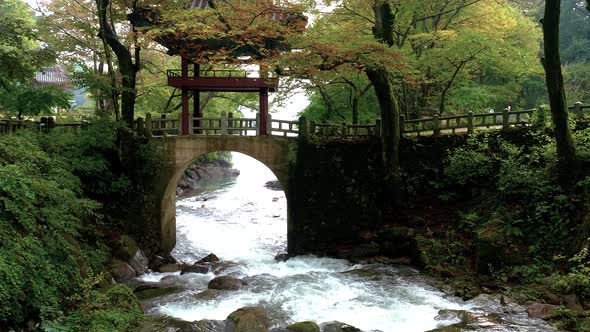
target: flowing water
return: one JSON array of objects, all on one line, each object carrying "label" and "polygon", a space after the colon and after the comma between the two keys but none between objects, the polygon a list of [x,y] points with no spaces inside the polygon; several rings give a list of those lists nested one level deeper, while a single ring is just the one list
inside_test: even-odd
[{"label": "flowing water", "polygon": [[468,302],[446,295],[430,286],[417,271],[409,268],[378,265],[364,266],[354,265],[344,260],[311,257],[297,257],[284,262],[274,262],[274,255],[286,251],[286,200],[283,192],[266,189],[263,184],[275,178],[271,171],[252,158],[234,152],[234,166],[242,172],[238,178],[204,183],[199,195],[177,199],[177,244],[172,256],[190,264],[213,252],[227,265],[222,275],[230,275],[245,279],[249,285],[242,290],[225,292],[215,298],[201,298],[195,295],[207,289],[207,283],[216,276],[212,273],[206,274],[153,273],[143,276],[142,281],[182,287],[181,292],[148,301],[143,304],[151,315],[166,315],[189,321],[205,319],[222,320],[238,308],[249,306],[261,306],[267,309],[275,326],[285,326],[293,322],[310,320],[318,322],[339,321],[358,327],[364,331],[402,332],[425,331],[459,322],[456,315],[438,315],[441,310],[464,310],[474,313],[480,320],[478,331],[555,331],[540,321],[528,319],[523,308],[513,305],[504,306],[491,297],[482,296]]}]

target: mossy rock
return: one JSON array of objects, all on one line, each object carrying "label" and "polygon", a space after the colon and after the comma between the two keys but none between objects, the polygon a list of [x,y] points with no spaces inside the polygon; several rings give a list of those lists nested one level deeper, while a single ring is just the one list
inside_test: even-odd
[{"label": "mossy rock", "polygon": [[127,261],[134,257],[138,250],[138,246],[136,241],[132,238],[126,235],[121,235],[120,239],[117,242],[116,246],[114,250],[114,256],[122,260]]},{"label": "mossy rock", "polygon": [[311,321],[307,321],[303,322],[299,322],[288,326],[285,328],[290,331],[299,332],[320,332],[320,328],[315,322]]},{"label": "mossy rock", "polygon": [[161,287],[141,290],[136,292],[135,294],[138,299],[143,301],[146,300],[152,299],[157,297],[161,297],[175,293],[181,290],[181,288],[177,286],[170,286],[168,287]]},{"label": "mossy rock", "polygon": [[476,240],[476,268],[478,273],[488,275],[495,271],[507,266],[514,266],[526,263],[526,255],[518,245],[517,239],[507,237],[501,230],[501,226],[497,223],[489,223],[484,225],[478,230]]},{"label": "mossy rock", "polygon": [[270,320],[267,313],[263,308],[255,307],[247,307],[236,310],[227,317],[225,332],[267,332],[270,328]]}]

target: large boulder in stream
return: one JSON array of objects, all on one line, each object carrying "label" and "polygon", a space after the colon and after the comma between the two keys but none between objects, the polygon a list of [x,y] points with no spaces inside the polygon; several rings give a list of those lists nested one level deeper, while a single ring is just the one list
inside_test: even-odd
[{"label": "large boulder in stream", "polygon": [[224,290],[237,290],[248,284],[244,281],[230,276],[221,276],[213,279],[209,282],[208,287],[209,289]]},{"label": "large boulder in stream", "polygon": [[321,325],[321,330],[324,332],[361,332],[361,330],[353,326],[341,322],[335,321],[331,321],[333,322],[329,322],[323,323]]},{"label": "large boulder in stream", "polygon": [[210,271],[210,266],[206,264],[198,263],[198,262],[190,266],[186,267],[181,271],[181,275],[188,273],[206,274]]},{"label": "large boulder in stream", "polygon": [[224,332],[267,332],[270,328],[270,320],[268,314],[265,309],[258,307],[245,307],[237,310],[230,314],[227,318]]},{"label": "large boulder in stream", "polygon": [[320,332],[320,328],[315,322],[311,321],[303,321],[305,322],[301,322],[295,323],[286,327],[287,331],[300,332]]},{"label": "large boulder in stream", "polygon": [[210,254],[204,257],[195,263],[196,264],[211,263],[215,262],[219,262],[220,260],[215,254],[211,253]]}]

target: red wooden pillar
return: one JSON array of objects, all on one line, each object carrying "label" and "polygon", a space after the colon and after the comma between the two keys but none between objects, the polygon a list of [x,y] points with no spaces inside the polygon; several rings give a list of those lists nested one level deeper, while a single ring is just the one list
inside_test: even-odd
[{"label": "red wooden pillar", "polygon": [[259,99],[260,101],[260,105],[259,130],[260,136],[266,136],[268,135],[267,130],[268,108],[269,108],[268,99],[268,89],[261,89],[260,91],[260,95]]},{"label": "red wooden pillar", "polygon": [[[185,136],[190,135],[189,130],[189,92],[187,88],[182,88],[182,112],[181,117],[182,121],[181,126],[181,135]],[[182,80],[188,80],[188,61],[186,58],[182,58],[181,69]]]},{"label": "red wooden pillar", "polygon": [[[196,118],[202,118],[203,116],[200,106],[200,91],[196,90],[195,92],[194,90],[193,101],[193,117]],[[199,76],[200,78],[200,65],[198,64],[194,64],[194,76],[193,74],[195,81]],[[198,120],[193,120],[193,127],[200,127],[202,121]],[[195,134],[200,134],[201,132],[196,130]]]}]

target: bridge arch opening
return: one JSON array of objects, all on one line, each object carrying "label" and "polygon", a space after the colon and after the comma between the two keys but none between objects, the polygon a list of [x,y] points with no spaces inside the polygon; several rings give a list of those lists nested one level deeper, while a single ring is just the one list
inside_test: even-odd
[{"label": "bridge arch opening", "polygon": [[[212,252],[224,260],[237,261],[247,259],[255,261],[272,260],[276,254],[287,251],[288,213],[288,204],[286,195],[278,175],[265,163],[250,155],[242,152],[215,151],[194,156],[192,160],[177,171],[169,185],[174,188],[174,240],[175,244],[172,255],[183,261],[192,263]],[[231,156],[231,166],[223,161],[223,156]],[[195,164],[197,160],[201,163]]]}]

